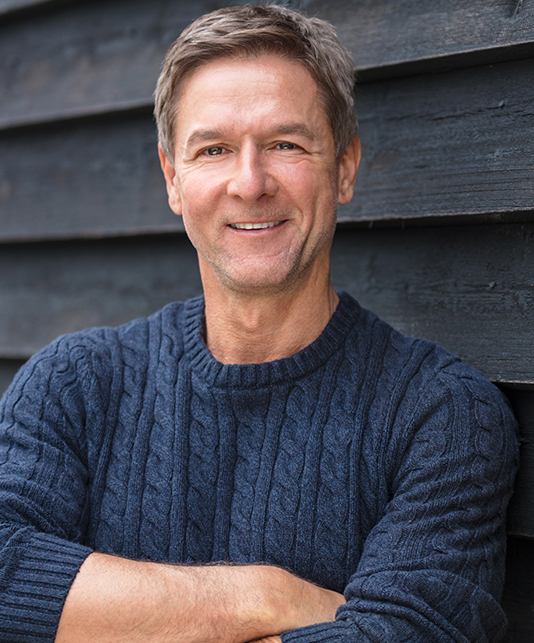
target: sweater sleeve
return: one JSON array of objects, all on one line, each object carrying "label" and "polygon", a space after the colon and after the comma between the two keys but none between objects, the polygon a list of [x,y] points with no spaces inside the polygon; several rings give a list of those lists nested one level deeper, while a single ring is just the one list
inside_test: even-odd
[{"label": "sweater sleeve", "polygon": [[53,641],[66,596],[77,572],[91,550],[81,544],[87,518],[87,466],[85,460],[82,428],[85,423],[84,402],[77,383],[77,362],[80,356],[76,348],[66,345],[67,339],[56,342],[32,358],[19,373],[3,398],[0,408],[0,638],[4,643]]},{"label": "sweater sleeve", "polygon": [[518,461],[518,445],[515,420],[499,391],[475,372],[457,364],[440,372],[418,395],[411,411],[398,413],[391,433],[390,450],[383,464],[389,472],[389,501],[380,519],[368,535],[359,563],[345,590],[346,603],[337,612],[336,621],[285,632],[282,643],[315,643],[334,640],[340,643],[495,643],[504,637],[506,620],[499,603],[504,578],[505,514]]}]

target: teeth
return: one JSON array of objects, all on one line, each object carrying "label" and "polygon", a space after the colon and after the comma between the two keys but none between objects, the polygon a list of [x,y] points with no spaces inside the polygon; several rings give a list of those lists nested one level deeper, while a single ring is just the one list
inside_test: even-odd
[{"label": "teeth", "polygon": [[282,222],[278,221],[277,222],[255,223],[242,223],[230,224],[230,227],[237,229],[252,230],[272,228],[280,224]]}]

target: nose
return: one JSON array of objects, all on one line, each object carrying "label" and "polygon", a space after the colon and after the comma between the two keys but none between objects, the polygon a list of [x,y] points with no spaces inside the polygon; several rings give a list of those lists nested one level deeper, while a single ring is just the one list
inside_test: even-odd
[{"label": "nose", "polygon": [[269,173],[266,167],[266,162],[261,153],[253,144],[244,146],[236,156],[231,178],[228,183],[227,190],[228,195],[232,197],[238,197],[248,202],[255,202],[263,196],[267,195],[272,196],[276,191],[276,182]]}]

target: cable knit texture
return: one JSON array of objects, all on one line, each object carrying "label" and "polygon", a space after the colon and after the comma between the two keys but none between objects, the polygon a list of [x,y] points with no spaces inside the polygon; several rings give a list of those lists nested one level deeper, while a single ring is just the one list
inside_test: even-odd
[{"label": "cable knit texture", "polygon": [[154,561],[264,561],[281,565],[325,587],[345,592],[347,603],[338,610],[337,621],[285,632],[283,643],[344,642],[427,643],[499,641],[506,623],[498,603],[503,582],[504,518],[517,462],[515,422],[499,391],[455,357],[431,343],[403,337],[342,292],[339,306],[317,341],[290,358],[258,365],[224,365],[214,360],[202,339],[204,298],[169,305],[155,315],[115,329],[101,328],[61,337],[26,363],[3,399],[0,414],[0,640],[5,643],[53,641],[65,597],[82,561],[94,550]]}]

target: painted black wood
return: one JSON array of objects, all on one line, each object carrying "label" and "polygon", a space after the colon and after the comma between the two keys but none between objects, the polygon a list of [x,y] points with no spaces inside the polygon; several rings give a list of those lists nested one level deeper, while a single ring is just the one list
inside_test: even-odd
[{"label": "painted black wood", "polygon": [[0,247],[0,358],[25,359],[59,335],[97,325],[117,325],[138,317],[148,315],[171,301],[184,299],[200,294],[201,288],[195,252],[185,236],[180,234],[162,237],[134,238],[43,244],[13,244]]},{"label": "painted black wood", "polygon": [[460,356],[492,380],[507,382],[534,382],[534,344],[531,339],[534,317],[534,224],[506,224],[395,229],[346,230],[338,234],[334,244],[332,272],[335,286],[353,293],[360,302],[406,334],[434,340]]},{"label": "painted black wood", "polygon": [[23,364],[25,360],[7,359],[0,359],[0,396],[6,391],[16,373]]},{"label": "painted black wood", "polygon": [[16,12],[33,8],[40,7],[44,5],[48,5],[57,4],[58,0],[0,0],[0,18],[7,14],[12,14]]},{"label": "painted black wood", "polygon": [[9,21],[4,28],[0,22],[0,128],[40,121],[58,120],[67,117],[111,111],[127,107],[151,104],[154,87],[166,50],[187,24],[203,13],[226,5],[225,1],[201,0],[194,2],[160,0],[93,0],[70,3],[55,10],[37,14],[30,20]]},{"label": "painted black wood", "polygon": [[357,110],[360,116],[363,159],[354,200],[341,215],[348,220],[383,220],[482,214],[531,213],[534,206],[534,147],[531,143],[534,135],[534,111],[532,101],[534,82],[534,58],[500,64],[366,84],[358,91]]},{"label": "painted black wood", "polygon": [[507,529],[509,534],[534,538],[534,387],[502,386],[511,403],[516,417],[520,426],[521,448],[520,468],[516,479],[515,490],[508,510]]},{"label": "painted black wood", "polygon": [[[364,154],[354,201],[340,210],[340,221],[369,222],[490,215],[495,218],[530,219],[534,208],[534,112],[531,92],[534,85],[534,58],[496,65],[366,84],[359,90],[358,101]],[[142,110],[31,128],[0,132],[0,239],[5,241],[132,234],[183,229],[179,220],[169,211],[156,153],[156,131],[149,111]]]},{"label": "painted black wood", "polygon": [[534,541],[520,538],[509,537],[507,546],[506,571],[506,580],[501,604],[509,620],[508,632],[504,643],[532,643],[534,630]]},{"label": "painted black wood", "polygon": [[155,128],[150,114],[115,115],[102,122],[94,120],[21,130],[0,135],[0,238],[4,240],[108,236],[157,231],[161,232],[184,229],[180,220],[168,207],[164,180],[159,165]]},{"label": "painted black wood", "polygon": [[[71,1],[29,19],[0,26],[0,127],[118,109],[131,105],[150,104],[154,85],[165,51],[185,26],[201,14],[227,4],[224,0],[199,0],[195,2],[160,0],[92,0],[88,2]],[[351,50],[365,79],[469,65],[534,55],[534,6],[528,0],[521,3],[511,0],[474,0],[468,3],[422,2],[415,0],[361,0],[357,2],[347,0],[303,2],[296,0],[292,4],[332,21]],[[3,0],[4,11],[44,3],[33,0]]]},{"label": "painted black wood", "polygon": [[397,74],[412,74],[424,71],[485,63],[533,55],[534,27],[534,4],[528,0],[471,0],[467,2],[451,2],[444,0],[425,2],[418,0],[349,0],[333,1],[313,0],[306,2],[295,0],[291,6],[303,5],[310,15],[316,14],[332,22],[336,27],[343,41],[353,53],[362,80],[390,77]]},{"label": "painted black wood", "polygon": [[[534,383],[534,346],[532,339],[534,312],[534,223],[394,229],[339,230],[334,244],[332,272],[336,287],[345,289],[404,333],[434,340],[455,352],[495,381]],[[183,234],[95,241],[33,244],[8,244],[0,247],[0,357],[26,357],[59,334],[94,324],[115,324],[140,315],[175,298],[181,298],[200,289],[195,255]]]}]

